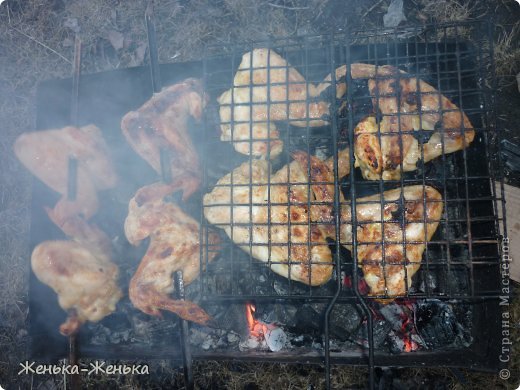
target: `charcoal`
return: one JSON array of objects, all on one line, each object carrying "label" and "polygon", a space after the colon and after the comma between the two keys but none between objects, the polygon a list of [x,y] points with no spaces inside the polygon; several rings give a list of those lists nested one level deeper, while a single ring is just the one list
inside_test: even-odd
[{"label": "charcoal", "polygon": [[355,332],[361,323],[361,317],[356,307],[356,306],[348,304],[336,304],[331,312],[330,319],[330,331],[332,335],[342,341],[346,341],[351,339],[351,334]]},{"label": "charcoal", "polygon": [[[374,348],[380,348],[384,342],[392,328],[391,324],[383,319],[378,320],[373,320],[373,334]],[[367,348],[368,348],[367,326],[365,322],[359,329],[357,336],[357,342]]]},{"label": "charcoal", "polygon": [[216,323],[218,328],[228,331],[233,331],[237,333],[242,336],[247,336],[249,333],[249,328],[247,323],[246,314],[246,306],[243,304],[231,304],[225,310],[222,306],[220,309],[223,309],[218,316],[214,317]]},{"label": "charcoal", "polygon": [[268,324],[273,323],[294,327],[296,324],[296,314],[298,310],[296,306],[292,305],[284,304],[259,304],[256,308],[255,317],[260,320]]},{"label": "charcoal", "polygon": [[320,332],[322,320],[321,315],[317,312],[308,304],[303,304],[300,308],[296,314],[297,323],[295,328],[300,332],[309,334],[318,333]]},{"label": "charcoal", "polygon": [[457,319],[450,304],[437,301],[420,303],[417,308],[416,315],[417,319],[416,323],[418,331],[428,346],[432,348],[438,348],[452,344],[455,340],[459,333],[459,327],[457,323]]},{"label": "charcoal", "polygon": [[399,354],[406,351],[406,345],[404,337],[397,332],[393,330],[391,330],[388,334],[387,340],[390,350],[391,353],[395,354]]}]

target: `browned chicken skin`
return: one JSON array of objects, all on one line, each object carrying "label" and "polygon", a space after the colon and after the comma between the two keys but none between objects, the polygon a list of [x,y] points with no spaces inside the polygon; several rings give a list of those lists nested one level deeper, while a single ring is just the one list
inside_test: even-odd
[{"label": "browned chicken skin", "polygon": [[41,282],[48,285],[58,294],[59,304],[65,310],[70,311],[67,321],[60,326],[60,331],[63,335],[68,336],[77,332],[82,324],[87,321],[96,322],[115,311],[116,304],[122,296],[122,292],[117,283],[119,273],[118,268],[111,260],[111,246],[110,239],[95,225],[89,224],[79,217],[72,217],[62,220],[55,210],[46,209],[52,221],[61,228],[66,235],[72,239],[71,241],[45,241],[36,246],[32,254],[31,263],[34,273]]},{"label": "browned chicken skin", "polygon": [[[79,127],[68,127],[22,134],[17,140],[14,146],[15,153],[21,162],[37,177],[52,189],[63,195],[53,209],[46,208],[49,217],[72,241],[46,241],[36,246],[31,257],[32,269],[39,280],[50,287],[57,293],[60,306],[69,313],[67,320],[60,327],[60,332],[67,336],[77,332],[82,324],[87,321],[96,322],[113,312],[122,294],[117,283],[119,269],[111,260],[111,241],[97,226],[85,222],[99,209],[97,191],[114,187],[118,181],[109,156],[108,148],[102,136],[100,129],[93,125]],[[68,172],[70,157],[77,161],[75,198],[68,195],[69,180],[75,177]]]},{"label": "browned chicken skin", "polygon": [[[189,285],[200,273],[200,247],[202,243],[200,237],[200,226],[195,220],[183,212],[179,207],[172,203],[165,202],[164,197],[176,190],[172,184],[157,183],[140,188],[130,202],[129,207],[129,213],[125,221],[125,234],[129,242],[134,245],[139,244],[145,238],[150,237],[150,243],[148,249],[130,283],[129,296],[135,307],[150,315],[159,316],[161,310],[167,310],[175,313],[184,319],[205,325],[211,318],[199,306],[189,301],[174,300],[168,296],[174,291],[173,273],[182,269],[184,283]],[[218,235],[210,232],[208,246],[212,252],[206,253],[206,261],[211,261],[215,257],[219,240]]]},{"label": "browned chicken skin", "polygon": [[[370,288],[370,295],[384,295],[391,298],[406,295],[411,285],[411,278],[420,268],[423,254],[427,242],[431,239],[439,224],[443,209],[442,195],[435,189],[429,186],[415,185],[392,190],[379,194],[357,199],[356,215],[357,221],[357,256],[359,264],[363,271],[365,280]],[[341,213],[341,244],[352,250],[352,218],[350,202],[342,204]],[[383,210],[381,210],[381,197],[383,197]],[[401,206],[401,194],[404,198]],[[382,245],[384,241],[384,255]]]},{"label": "browned chicken skin", "polygon": [[[264,160],[254,160],[244,163],[229,174],[220,179],[214,189],[204,196],[204,213],[207,220],[218,227],[222,228],[237,245],[257,259],[267,263],[274,272],[284,277],[313,286],[324,284],[331,278],[333,268],[331,253],[326,240],[325,231],[332,218],[332,206],[314,204],[330,198],[333,187],[322,183],[308,186],[308,170],[309,158],[305,153],[297,152],[292,155],[296,159],[269,177],[270,164]],[[317,182],[328,168],[326,164],[314,157],[310,157],[310,169]]]},{"label": "browned chicken skin", "polygon": [[157,173],[161,174],[161,147],[168,151],[172,182],[177,189],[183,189],[183,200],[187,199],[200,187],[200,168],[199,159],[189,133],[188,122],[189,116],[200,121],[206,102],[204,98],[200,80],[191,78],[165,88],[155,95],[136,111],[129,112],[122,118],[121,127],[124,135],[131,146],[142,158],[148,162]]},{"label": "browned chicken skin", "polygon": [[[473,126],[464,112],[429,84],[392,66],[380,66],[359,63],[350,65],[352,78],[369,78],[368,84],[374,107],[380,110],[382,118],[378,124],[374,117],[368,117],[359,123],[355,130],[355,149],[356,166],[360,166],[364,179],[376,180],[382,178],[387,180],[400,178],[401,166],[404,172],[415,170],[417,161],[422,158],[425,163],[442,155],[464,149],[473,141],[475,133]],[[421,146],[412,133],[420,129],[431,131],[431,138]],[[337,80],[344,78],[346,71],[346,65],[336,69]],[[341,91],[346,91],[346,84],[342,82],[337,88]],[[439,125],[441,130],[434,131]]]},{"label": "browned chicken skin", "polygon": [[[94,215],[99,207],[98,202],[97,191],[114,187],[117,181],[117,177],[111,161],[109,152],[100,129],[93,125],[78,128],[71,127],[26,133],[19,136],[14,146],[14,150],[17,157],[27,169],[53,190],[64,195],[55,207],[54,213],[60,216],[60,220],[68,217],[82,215],[87,219]],[[69,175],[69,158],[77,159],[76,195],[73,200],[67,199],[67,194]]]}]

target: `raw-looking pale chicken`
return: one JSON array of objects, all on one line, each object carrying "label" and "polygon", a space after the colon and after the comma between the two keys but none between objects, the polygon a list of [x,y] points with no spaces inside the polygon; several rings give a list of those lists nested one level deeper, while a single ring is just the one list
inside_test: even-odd
[{"label": "raw-looking pale chicken", "polygon": [[[388,298],[393,298],[406,295],[411,285],[412,277],[420,268],[423,254],[427,242],[431,239],[439,224],[443,209],[442,195],[435,189],[429,186],[415,185],[387,191],[383,193],[357,199],[356,211],[357,225],[357,255],[358,263],[364,274],[364,278],[370,289],[370,295],[381,296]],[[341,212],[341,244],[352,251],[352,216],[350,202],[342,203]],[[381,210],[381,197],[383,197],[383,210]]]},{"label": "raw-looking pale chicken", "polygon": [[288,121],[291,125],[303,127],[309,126],[314,127],[328,124],[327,119],[330,103],[318,100],[319,95],[330,85],[330,80],[318,85],[307,82],[303,76],[275,51],[264,48],[260,48],[244,54],[242,60],[234,77],[232,88],[224,92],[218,99],[220,105],[221,141],[232,141],[236,150],[242,154],[265,157],[269,154],[272,159],[282,151],[283,143],[279,138],[279,134],[274,121]]},{"label": "raw-looking pale chicken", "polygon": [[77,216],[64,219],[53,210],[46,209],[52,221],[62,229],[64,233],[72,239],[71,241],[45,241],[36,246],[32,254],[31,261],[32,268],[37,278],[43,283],[49,286],[57,293],[60,306],[69,313],[67,320],[60,327],[60,332],[67,337],[77,332],[82,324],[87,321],[96,322],[115,311],[116,305],[122,296],[122,292],[117,283],[119,271],[117,266],[110,260],[111,244],[109,239],[100,229]]},{"label": "raw-looking pale chicken", "polygon": [[166,152],[172,181],[175,187],[183,191],[183,200],[187,199],[200,187],[200,168],[199,159],[189,133],[189,117],[200,120],[206,103],[203,94],[201,80],[190,78],[181,82],[165,88],[161,92],[156,94],[137,110],[128,113],[122,118],[121,126],[124,136],[135,151],[158,173],[162,174],[161,161],[161,153]]},{"label": "raw-looking pale chicken", "polygon": [[[276,273],[286,278],[314,286],[322,285],[331,278],[333,268],[331,252],[326,239],[325,232],[333,217],[331,203],[322,205],[315,202],[328,202],[333,195],[334,186],[323,181],[322,176],[328,175],[328,166],[318,159],[301,152],[297,152],[292,155],[296,159],[275,173],[270,173],[270,163],[264,160],[254,160],[244,163],[227,175],[220,179],[212,191],[204,196],[204,215],[209,222],[223,229],[238,246],[255,258],[266,263]],[[317,184],[310,185],[308,168],[316,179]]]},{"label": "raw-looking pale chicken", "polygon": [[[372,115],[360,122],[355,130],[355,148],[356,166],[360,167],[364,178],[371,180],[383,179],[388,180],[401,178],[401,165],[404,172],[415,170],[417,161],[422,158],[426,162],[442,155],[464,149],[474,140],[475,130],[465,113],[432,86],[414,76],[391,66],[380,66],[358,63],[350,65],[352,78],[369,78],[368,85],[374,108],[382,112],[382,119],[378,124]],[[418,130],[428,130],[432,136],[421,146],[413,133]],[[346,65],[336,69],[336,76],[338,80],[344,79],[346,72]],[[346,85],[343,81],[338,87],[338,91],[346,91]]]},{"label": "raw-looking pale chicken", "polygon": [[[81,128],[71,127],[26,133],[19,136],[14,145],[14,150],[17,157],[28,170],[53,190],[63,195],[55,207],[54,213],[64,220],[73,216],[83,215],[87,220],[96,213],[99,206],[97,191],[112,188],[116,185],[117,177],[110,158],[108,148],[102,136],[101,130],[92,124]],[[68,199],[69,163],[70,158],[77,159],[76,186],[76,196],[72,199]]]},{"label": "raw-looking pale chicken", "polygon": [[[207,324],[210,318],[206,312],[193,302],[173,299],[169,296],[174,290],[173,273],[182,269],[184,284],[189,284],[200,274],[200,268],[201,240],[199,223],[185,213],[175,204],[164,201],[164,197],[172,193],[175,189],[172,184],[156,183],[139,189],[129,204],[129,212],[124,225],[126,238],[133,245],[137,245],[144,239],[150,236],[150,244],[135,274],[130,281],[129,296],[134,306],[149,315],[160,316],[160,310],[167,310],[175,313],[184,319],[201,324]],[[205,259],[208,263],[216,256],[219,239],[217,234],[209,232],[208,237],[208,246],[211,251],[207,253]]]}]

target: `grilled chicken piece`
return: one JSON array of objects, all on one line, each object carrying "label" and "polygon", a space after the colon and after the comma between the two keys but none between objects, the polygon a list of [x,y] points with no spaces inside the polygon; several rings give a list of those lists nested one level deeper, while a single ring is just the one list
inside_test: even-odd
[{"label": "grilled chicken piece", "polygon": [[[417,161],[421,158],[421,146],[414,136],[413,130],[426,130],[431,132],[431,138],[422,145],[424,163],[444,154],[452,153],[465,148],[473,141],[475,133],[473,126],[464,112],[429,84],[392,66],[379,66],[359,63],[350,65],[352,78],[369,78],[368,84],[374,107],[381,111],[383,120],[378,124],[373,116],[365,119],[356,127],[356,142],[355,146],[356,166],[361,167],[364,179],[374,180],[381,179],[400,179],[401,164],[404,172],[415,170]],[[336,79],[341,80],[346,75],[346,65],[336,69]],[[337,88],[342,91],[346,90],[346,85],[342,82]],[[440,130],[436,129],[440,124]]]},{"label": "grilled chicken piece", "polygon": [[[28,170],[53,190],[63,195],[61,199],[57,204],[54,212],[63,220],[73,216],[82,215],[87,219],[96,213],[98,206],[97,191],[111,188],[116,185],[117,177],[110,158],[107,146],[102,136],[101,130],[92,124],[81,128],[71,127],[26,133],[19,136],[14,145],[14,150],[17,157]],[[67,198],[69,174],[69,158],[77,159],[76,190],[76,197],[72,200]]]},{"label": "grilled chicken piece", "polygon": [[74,241],[46,241],[41,243],[34,249],[31,259],[32,269],[39,280],[50,287],[58,294],[59,304],[65,310],[69,311],[69,315],[65,323],[60,326],[60,332],[67,337],[77,332],[82,324],[87,321],[96,322],[115,311],[116,305],[122,296],[122,292],[117,283],[119,271],[117,265],[112,262],[110,257],[111,244],[109,239],[100,229],[77,216],[64,219],[54,210],[48,209],[49,217]]},{"label": "grilled chicken piece", "polygon": [[288,64],[286,60],[274,51],[264,48],[260,48],[244,54],[233,81],[233,87],[222,94],[218,99],[220,105],[221,141],[232,141],[235,148],[239,153],[249,155],[266,157],[269,151],[270,158],[276,157],[281,151],[284,143],[279,139],[279,133],[273,121],[289,121],[293,126],[307,127],[323,126],[328,123],[324,117],[329,115],[329,103],[315,100],[331,82],[326,80],[322,85],[317,86],[307,82],[299,72]]},{"label": "grilled chicken piece", "polygon": [[[129,213],[125,221],[125,234],[129,242],[133,245],[137,245],[144,239],[150,236],[150,243],[147,251],[130,283],[129,296],[134,306],[149,315],[160,316],[160,310],[167,310],[175,313],[186,320],[206,325],[210,318],[199,306],[192,302],[171,299],[168,295],[174,291],[172,275],[175,271],[183,270],[184,284],[190,284],[200,273],[200,243],[199,224],[174,204],[165,202],[164,197],[173,192],[176,188],[171,184],[156,183],[139,189],[129,204]],[[206,255],[207,262],[211,261],[216,256],[219,239],[217,234],[209,232],[209,247],[214,249]]]},{"label": "grilled chicken piece", "polygon": [[[419,270],[426,245],[436,231],[442,214],[443,206],[442,196],[437,190],[429,186],[415,185],[383,192],[385,193],[357,199],[356,215],[357,221],[357,257],[365,279],[370,289],[370,295],[384,295],[389,298],[406,295],[411,285],[413,275]],[[349,202],[341,205],[341,244],[352,250],[352,221],[351,206]],[[383,210],[381,210],[381,197],[383,197]],[[384,241],[384,255],[382,243]]]},{"label": "grilled chicken piece", "polygon": [[200,169],[198,156],[189,134],[189,118],[192,117],[197,120],[201,119],[206,100],[203,95],[201,80],[190,78],[163,89],[160,93],[156,94],[136,111],[129,112],[122,119],[121,126],[124,136],[132,147],[157,173],[161,174],[161,148],[167,152],[173,183],[176,189],[183,189],[183,200],[187,199],[200,187]]},{"label": "grilled chicken piece", "polygon": [[[209,222],[223,229],[238,246],[255,258],[268,264],[273,271],[281,276],[313,286],[323,285],[331,278],[333,268],[331,253],[326,240],[325,231],[332,218],[332,206],[312,204],[317,202],[328,201],[335,188],[321,180],[324,171],[328,170],[327,165],[314,157],[308,157],[305,153],[297,152],[293,155],[295,160],[275,173],[270,174],[270,163],[264,160],[254,160],[246,162],[227,175],[220,179],[212,191],[204,196],[204,214]],[[309,185],[308,163],[318,184]]]}]

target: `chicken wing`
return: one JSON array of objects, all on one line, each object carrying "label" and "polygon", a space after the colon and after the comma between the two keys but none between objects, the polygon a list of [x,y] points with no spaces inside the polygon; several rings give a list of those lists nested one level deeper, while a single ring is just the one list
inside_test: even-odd
[{"label": "chicken wing", "polygon": [[277,53],[264,47],[244,54],[234,78],[232,88],[224,92],[218,99],[220,105],[221,141],[232,141],[234,146],[237,151],[244,154],[265,157],[270,149],[270,157],[275,157],[282,151],[283,143],[279,138],[279,133],[273,121],[288,121],[295,126],[322,126],[328,123],[325,117],[329,115],[329,103],[316,99],[320,94],[330,83],[325,81],[322,86],[317,86],[306,81],[302,75]]},{"label": "chicken wing", "polygon": [[[356,166],[361,167],[363,177],[370,180],[385,179],[400,179],[401,166],[404,172],[415,170],[417,161],[421,158],[421,148],[412,131],[423,130],[431,131],[431,136],[427,142],[422,145],[422,156],[425,163],[444,154],[452,153],[465,148],[473,141],[475,133],[473,126],[463,111],[429,84],[392,66],[378,66],[360,63],[350,65],[352,78],[368,78],[368,84],[374,107],[382,112],[382,119],[378,124],[374,117],[368,117],[355,128],[356,137],[355,146]],[[338,80],[344,79],[346,72],[346,65],[336,69],[336,76]],[[338,90],[346,90],[345,82],[341,82]]]},{"label": "chicken wing", "polygon": [[276,273],[284,277],[313,286],[322,285],[330,279],[333,269],[331,253],[324,232],[332,217],[332,206],[315,203],[328,200],[333,189],[329,183],[309,184],[308,164],[316,177],[320,176],[322,170],[328,170],[327,165],[314,157],[309,157],[304,153],[298,152],[293,155],[295,160],[275,173],[270,174],[270,163],[264,160],[254,160],[246,162],[227,175],[220,179],[213,190],[204,196],[204,215],[209,222],[223,229],[238,246],[255,258],[266,263]]},{"label": "chicken wing", "polygon": [[189,134],[188,118],[192,117],[197,120],[201,119],[203,110],[206,104],[200,80],[190,78],[166,88],[159,93],[155,95],[136,111],[129,112],[122,119],[121,126],[124,136],[132,147],[157,173],[161,174],[161,148],[169,152],[169,163],[174,186],[183,190],[183,200],[187,199],[200,187],[200,166],[198,156]]},{"label": "chicken wing", "polygon": [[116,304],[122,296],[122,292],[117,283],[119,273],[117,265],[110,260],[111,246],[109,238],[99,229],[95,225],[89,224],[79,217],[69,217],[64,220],[54,210],[48,209],[49,217],[74,241],[45,241],[36,246],[32,254],[31,261],[32,269],[39,280],[50,287],[57,293],[60,306],[69,313],[67,320],[60,327],[60,331],[63,335],[68,336],[77,332],[82,324],[87,321],[96,322],[115,311]]},{"label": "chicken wing", "polygon": [[[171,299],[168,295],[174,291],[172,273],[182,269],[184,284],[190,284],[200,273],[200,248],[201,244],[199,224],[174,204],[164,201],[164,197],[175,190],[173,184],[156,183],[139,189],[129,204],[129,212],[125,222],[125,234],[129,242],[133,245],[138,245],[145,237],[150,237],[150,243],[147,251],[130,283],[129,296],[134,306],[149,315],[160,316],[160,310],[167,310],[175,313],[184,319],[201,324],[206,324],[210,318],[199,306],[192,302]],[[217,234],[209,232],[208,237],[208,247],[214,249],[207,253],[207,262],[211,261],[216,256],[219,239]]]},{"label": "chicken wing", "polygon": [[[98,206],[97,191],[112,188],[116,185],[117,177],[105,142],[100,129],[93,125],[78,128],[71,127],[26,133],[19,136],[14,145],[14,150],[17,157],[27,169],[53,190],[63,195],[55,208],[55,213],[60,215],[61,219],[77,215],[83,215],[87,220],[96,213]],[[73,201],[67,197],[69,174],[69,158],[77,159],[76,195]]]},{"label": "chicken wing", "polygon": [[[411,285],[412,276],[419,270],[426,243],[431,239],[437,228],[442,214],[443,206],[442,196],[437,190],[429,186],[415,185],[392,190],[379,194],[358,199],[356,203],[357,233],[357,256],[359,264],[363,271],[365,280],[369,286],[371,295],[384,295],[391,298],[406,295]],[[341,206],[341,244],[352,250],[352,218],[350,201]],[[383,200],[383,209],[381,209],[381,196]]]}]

